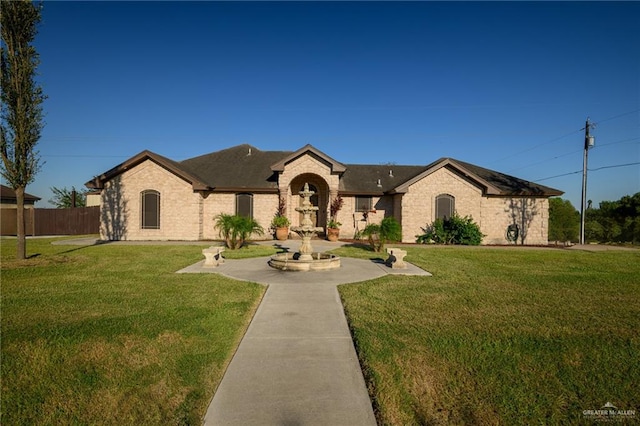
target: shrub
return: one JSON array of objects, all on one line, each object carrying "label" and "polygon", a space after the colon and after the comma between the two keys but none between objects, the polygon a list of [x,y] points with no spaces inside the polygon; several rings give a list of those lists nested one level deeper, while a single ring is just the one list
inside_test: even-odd
[{"label": "shrub", "polygon": [[481,232],[479,227],[470,216],[461,217],[455,214],[451,218],[445,219],[438,218],[430,225],[422,229],[425,234],[417,236],[417,242],[423,244],[428,243],[445,244],[478,245],[481,243],[484,236]]},{"label": "shrub", "polygon": [[368,224],[362,232],[362,235],[368,238],[372,251],[379,252],[383,251],[385,244],[391,241],[402,241],[402,233],[401,226],[393,216],[383,218],[380,224]]},{"label": "shrub", "polygon": [[330,219],[327,225],[328,228],[338,229],[342,224],[337,220],[337,215],[343,206],[344,201],[342,197],[338,195],[336,198],[334,198],[330,205]]},{"label": "shrub", "polygon": [[235,249],[242,247],[244,243],[252,234],[263,235],[265,230],[252,218],[245,216],[224,214],[220,214],[215,217],[215,223],[214,228],[219,230],[219,234],[225,241],[228,248]]}]

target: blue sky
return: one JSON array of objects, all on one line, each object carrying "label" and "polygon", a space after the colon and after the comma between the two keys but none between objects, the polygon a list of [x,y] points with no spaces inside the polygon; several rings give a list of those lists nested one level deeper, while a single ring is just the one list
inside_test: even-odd
[{"label": "blue sky", "polygon": [[[247,142],[262,150],[295,150],[309,143],[343,163],[425,165],[441,157],[451,157],[534,181],[581,170],[585,119],[595,122],[596,147],[589,154],[589,198],[596,203],[640,191],[640,164],[616,167],[640,161],[640,2],[500,2],[496,3],[424,2],[46,2],[36,45],[41,57],[40,80],[48,99],[44,104],[46,125],[38,146],[45,165],[28,192],[42,197],[41,208],[52,195],[48,187],[77,187],[146,148],[177,161]],[[580,203],[581,172],[539,182],[561,190],[577,209]]]}]

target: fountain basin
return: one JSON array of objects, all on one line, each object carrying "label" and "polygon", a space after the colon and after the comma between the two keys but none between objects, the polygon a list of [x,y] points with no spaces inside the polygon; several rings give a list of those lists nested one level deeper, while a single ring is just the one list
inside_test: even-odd
[{"label": "fountain basin", "polygon": [[286,253],[280,253],[272,256],[268,263],[271,267],[285,271],[305,271],[326,270],[335,269],[340,267],[340,257],[333,254],[318,252],[310,253],[311,259],[308,259],[307,256],[303,256],[299,253]]}]

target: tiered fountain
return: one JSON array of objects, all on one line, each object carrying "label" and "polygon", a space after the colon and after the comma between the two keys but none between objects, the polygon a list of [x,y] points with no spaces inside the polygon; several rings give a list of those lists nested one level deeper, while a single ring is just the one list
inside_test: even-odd
[{"label": "tiered fountain", "polygon": [[315,192],[309,189],[308,183],[305,183],[304,189],[299,193],[303,200],[301,207],[297,207],[295,210],[303,214],[301,225],[297,227],[292,227],[291,230],[297,233],[302,238],[302,242],[299,251],[295,253],[279,253],[271,257],[269,264],[271,267],[285,271],[299,271],[322,270],[332,269],[340,267],[340,258],[336,255],[318,252],[314,252],[311,243],[311,239],[319,232],[323,231],[323,227],[314,227],[311,218],[311,213],[318,210],[320,208],[311,204],[310,199]]}]

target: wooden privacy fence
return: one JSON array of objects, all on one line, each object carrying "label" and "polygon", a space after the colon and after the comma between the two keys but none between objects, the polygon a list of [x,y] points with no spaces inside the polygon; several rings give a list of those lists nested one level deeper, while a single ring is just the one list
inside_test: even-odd
[{"label": "wooden privacy fence", "polygon": [[[60,209],[44,209],[40,208],[32,209],[25,209],[25,229],[26,235],[34,236],[49,235],[72,235],[95,234],[99,233],[100,219],[100,209],[97,205],[93,207],[84,207]],[[12,209],[2,209],[1,214],[1,235],[17,235],[17,209]]]}]

